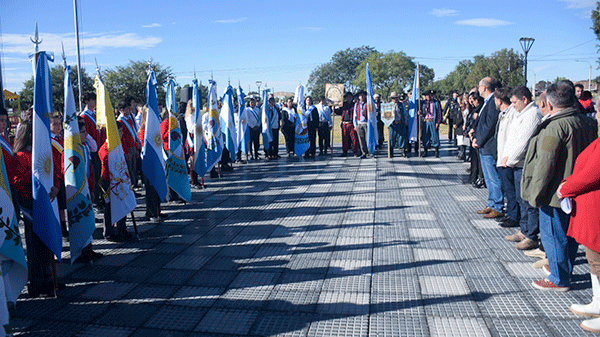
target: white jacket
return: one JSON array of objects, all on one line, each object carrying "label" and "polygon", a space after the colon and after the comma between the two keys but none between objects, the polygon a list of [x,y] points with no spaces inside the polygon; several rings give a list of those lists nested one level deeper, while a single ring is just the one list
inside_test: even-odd
[{"label": "white jacket", "polygon": [[[521,168],[524,166],[524,162],[529,142],[537,127],[541,122],[542,116],[539,108],[533,101],[520,112],[515,111],[514,115],[507,131],[507,141],[504,148],[502,158],[507,157],[507,167],[516,167]],[[498,157],[500,161],[500,153]]]}]

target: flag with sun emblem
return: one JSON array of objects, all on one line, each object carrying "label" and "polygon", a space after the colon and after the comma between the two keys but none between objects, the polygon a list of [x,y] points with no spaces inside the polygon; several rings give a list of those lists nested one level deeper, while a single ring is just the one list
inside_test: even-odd
[{"label": "flag with sun emblem", "polygon": [[158,109],[157,92],[156,88],[157,82],[154,71],[150,69],[146,89],[147,109],[146,123],[144,133],[144,142],[141,155],[142,159],[142,169],[145,176],[157,193],[161,201],[165,201],[167,193],[167,188],[165,162],[163,155],[163,146],[160,129],[161,120]]},{"label": "flag with sun emblem", "polygon": [[48,61],[54,58],[44,52],[39,51],[34,82],[33,114],[32,163],[33,202],[32,207],[33,230],[60,262],[62,247],[62,241],[57,202],[56,198],[50,200],[49,195],[54,184],[54,177],[49,118],[53,111],[52,100],[52,85]]},{"label": "flag with sun emblem", "polygon": [[206,155],[203,130],[202,127],[202,103],[199,89],[198,80],[194,78],[193,83],[193,99],[194,115],[193,117],[195,122],[193,131],[194,135],[194,170],[198,175],[199,177],[203,177],[207,173],[206,160]]},{"label": "flag with sun emblem", "polygon": [[249,149],[248,147],[250,139],[249,130],[247,122],[247,118],[245,106],[244,95],[241,85],[238,88],[237,98],[238,96],[238,107],[239,111],[238,116],[237,133],[236,131],[238,147],[242,153],[247,154]]},{"label": "flag with sun emblem", "polygon": [[234,112],[233,101],[233,89],[229,84],[223,96],[222,102],[223,104],[220,114],[221,122],[221,131],[224,135],[225,141],[225,148],[227,148],[230,154],[230,158],[232,162],[236,162],[235,161],[237,150],[236,133]]},{"label": "flag with sun emblem", "polygon": [[175,89],[176,85],[174,80],[170,79],[167,86],[166,100],[166,104],[168,111],[169,139],[166,163],[166,173],[168,186],[187,202],[191,202],[191,192],[186,163],[183,144],[183,138],[177,117],[177,107]]},{"label": "flag with sun emblem", "polygon": [[295,123],[295,139],[294,150],[295,154],[299,157],[305,154],[310,146],[308,136],[308,120],[306,115],[304,97],[304,86],[300,84],[296,89],[294,101],[297,105]]},{"label": "flag with sun emblem", "polygon": [[65,90],[64,101],[64,167],[65,187],[67,202],[67,216],[69,223],[69,238],[71,258],[71,263],[80,256],[83,248],[91,242],[93,233],[95,229],[95,216],[88,184],[89,162],[89,152],[85,153],[86,152],[81,140],[73,91],[70,79],[70,67],[66,66],[64,74],[64,86]]},{"label": "flag with sun emblem", "polygon": [[105,122],[107,137],[108,169],[110,173],[110,184],[108,190],[104,192],[105,201],[110,202],[111,218],[111,222],[115,223],[127,216],[127,214],[134,210],[137,204],[128,171],[116,122],[114,111],[107,91],[99,75],[96,76],[94,85],[96,89],[97,103],[96,109],[98,117],[98,124],[101,121]]},{"label": "flag with sun emblem", "polygon": [[217,98],[217,91],[216,82],[210,79],[210,87],[208,97],[208,107],[207,105],[208,112],[203,115],[202,126],[206,143],[206,165],[207,171],[210,171],[221,159],[223,147],[222,135],[220,127],[220,121]]}]

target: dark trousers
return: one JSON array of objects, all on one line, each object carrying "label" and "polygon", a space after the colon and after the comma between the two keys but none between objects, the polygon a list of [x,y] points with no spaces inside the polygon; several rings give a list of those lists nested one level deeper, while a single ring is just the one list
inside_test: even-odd
[{"label": "dark trousers", "polygon": [[27,248],[26,252],[29,284],[30,289],[34,289],[40,287],[43,283],[52,282],[52,271],[51,266],[53,258],[53,254],[33,230],[33,223],[25,219],[24,218],[25,236]]},{"label": "dark trousers", "polygon": [[285,126],[281,129],[285,139],[286,151],[288,154],[294,152],[295,142],[295,132],[294,127],[295,126],[291,125],[289,126]]},{"label": "dark trousers", "polygon": [[378,146],[380,149],[383,145],[384,141],[384,128],[385,124],[381,120],[377,120],[378,141]]},{"label": "dark trousers", "polygon": [[271,129],[272,131],[273,140],[269,143],[269,148],[268,155],[271,156],[276,156],[278,155],[279,147],[279,129]]},{"label": "dark trousers", "polygon": [[452,118],[447,118],[448,132],[448,138],[449,140],[453,140],[456,136],[455,133],[453,136],[453,132],[454,126],[453,128],[454,123],[452,122],[454,122]]},{"label": "dark trousers", "polygon": [[330,140],[331,136],[330,129],[328,122],[320,122],[318,131],[319,141],[319,149],[320,153],[327,152],[327,151],[330,147]]},{"label": "dark trousers", "polygon": [[259,126],[256,130],[252,129],[250,129],[250,154],[257,158],[258,158],[259,151],[260,145],[260,138],[261,130]]},{"label": "dark trousers", "polygon": [[144,175],[143,180],[144,181],[146,196],[145,194],[146,202],[146,214],[145,214],[147,218],[158,217],[160,213],[160,202],[159,197],[156,191],[148,179]]},{"label": "dark trousers", "polygon": [[[96,191],[96,193],[94,193],[94,198],[93,203],[97,206],[99,202],[102,203],[103,201],[101,198],[102,195],[100,187],[101,175],[101,162],[100,160],[97,152],[92,152],[91,155],[91,162],[93,170],[94,178],[94,185],[95,183],[94,191]],[[100,143],[99,146],[101,145]]]},{"label": "dark trousers", "polygon": [[537,240],[539,235],[540,230],[539,223],[539,210],[531,206],[528,202],[523,200],[520,195],[521,195],[520,183],[521,183],[523,168],[513,168],[514,175],[515,191],[517,201],[520,207],[520,215],[521,213],[520,226],[521,232],[528,238],[533,240]]},{"label": "dark trousers", "polygon": [[318,126],[313,123],[309,123],[308,126],[308,134],[310,146],[308,150],[307,149],[307,154],[311,156],[314,156],[316,152],[316,140],[317,130]]},{"label": "dark trousers", "polygon": [[471,146],[470,147],[470,151],[469,151],[471,167],[470,165],[470,176],[469,180],[470,182],[474,182],[478,179],[483,179],[483,174],[480,163],[479,159],[479,155],[477,150]]},{"label": "dark trousers", "polygon": [[506,199],[506,214],[512,221],[520,222],[521,216],[520,207],[517,198],[515,184],[514,168],[506,167],[497,167],[497,170],[500,177],[501,185],[501,189],[503,194]]}]

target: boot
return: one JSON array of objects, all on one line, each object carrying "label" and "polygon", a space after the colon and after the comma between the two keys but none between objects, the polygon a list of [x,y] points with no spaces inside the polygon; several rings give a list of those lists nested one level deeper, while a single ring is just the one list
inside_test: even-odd
[{"label": "boot", "polygon": [[[569,309],[574,313],[578,315],[592,317],[600,317],[600,283],[596,275],[591,274],[592,292],[593,295],[591,303],[585,305],[579,304],[572,304]],[[600,319],[595,325],[596,329],[600,329]],[[583,322],[582,325],[583,328]]]},{"label": "boot", "polygon": [[438,158],[439,158],[439,148],[435,148],[435,157]]},{"label": "boot", "polygon": [[428,149],[424,149],[422,156],[423,157],[428,157]]}]

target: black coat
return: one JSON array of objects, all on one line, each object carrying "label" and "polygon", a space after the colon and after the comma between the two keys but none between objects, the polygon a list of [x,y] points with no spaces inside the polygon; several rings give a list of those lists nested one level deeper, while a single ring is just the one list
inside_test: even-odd
[{"label": "black coat", "polygon": [[476,138],[476,143],[481,149],[481,153],[484,155],[490,155],[496,158],[497,154],[496,125],[498,120],[499,112],[496,107],[493,96],[491,96],[482,108],[477,120],[474,137]]}]

